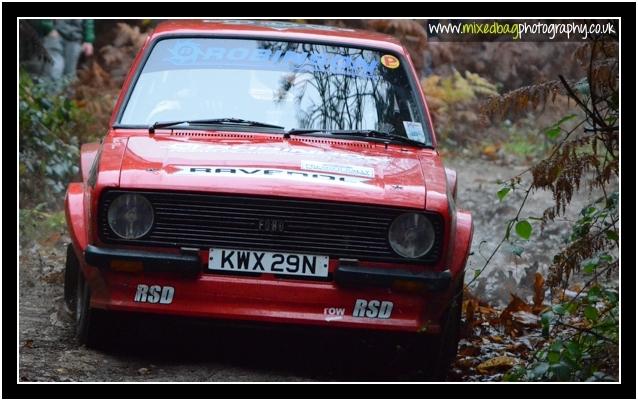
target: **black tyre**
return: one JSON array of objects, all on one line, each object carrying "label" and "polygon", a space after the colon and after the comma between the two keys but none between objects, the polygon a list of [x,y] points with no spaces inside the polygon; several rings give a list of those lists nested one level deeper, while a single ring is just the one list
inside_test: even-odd
[{"label": "black tyre", "polygon": [[68,311],[72,314],[74,314],[76,309],[76,298],[79,263],[71,244],[69,244],[67,248],[64,282],[64,295],[65,305]]},{"label": "black tyre", "polygon": [[449,370],[456,357],[458,348],[460,324],[462,309],[464,280],[463,276],[456,285],[451,303],[447,310],[444,314],[441,323],[442,330],[440,334],[429,338],[424,338],[419,341],[416,354],[424,363],[421,378],[428,381],[445,381],[447,377]]},{"label": "black tyre", "polygon": [[108,316],[106,312],[90,308],[91,291],[82,271],[78,267],[75,308],[76,334],[79,343],[94,348],[100,348],[105,345],[108,339],[108,332],[109,328],[107,320]]}]

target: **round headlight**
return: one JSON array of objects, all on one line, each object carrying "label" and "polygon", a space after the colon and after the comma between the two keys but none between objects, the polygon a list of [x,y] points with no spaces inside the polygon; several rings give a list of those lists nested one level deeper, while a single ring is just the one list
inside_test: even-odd
[{"label": "round headlight", "polygon": [[397,217],[392,223],[389,230],[389,242],[393,250],[402,257],[409,258],[420,258],[430,251],[434,243],[435,235],[433,225],[427,217],[421,214],[415,213],[406,213]]},{"label": "round headlight", "polygon": [[126,239],[137,239],[142,237],[148,233],[153,225],[154,217],[153,209],[151,204],[144,196],[136,194],[124,194],[116,198],[110,205],[108,211],[108,223],[112,231],[120,237]]}]

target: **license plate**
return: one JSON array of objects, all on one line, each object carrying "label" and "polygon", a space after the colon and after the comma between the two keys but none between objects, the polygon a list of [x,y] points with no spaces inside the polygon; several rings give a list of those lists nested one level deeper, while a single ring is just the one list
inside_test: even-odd
[{"label": "license plate", "polygon": [[329,257],[316,255],[298,254],[243,250],[221,249],[210,249],[209,254],[208,269],[211,270],[232,272],[237,271],[257,273],[266,273],[296,275],[301,276],[324,277],[328,277],[328,267]]}]

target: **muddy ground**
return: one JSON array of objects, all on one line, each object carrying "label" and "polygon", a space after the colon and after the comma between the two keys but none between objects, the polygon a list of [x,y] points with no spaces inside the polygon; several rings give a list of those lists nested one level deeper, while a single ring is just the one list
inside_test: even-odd
[{"label": "muddy ground", "polygon": [[[201,322],[124,316],[118,328],[119,335],[109,347],[98,351],[79,346],[74,337],[72,318],[63,305],[63,276],[66,235],[40,243],[21,241],[19,275],[19,381],[306,381],[413,380],[416,368],[405,363],[405,350],[386,338],[363,338],[358,334],[306,331],[251,330],[219,327]],[[495,181],[506,179],[526,168],[488,160],[455,158],[446,162],[448,166],[457,169],[459,207],[473,211],[475,230],[472,252],[468,263],[466,282],[470,281],[503,235],[506,221],[514,215],[523,194],[512,193],[503,203],[498,201],[496,193],[500,187]],[[472,292],[497,307],[507,304],[511,292],[531,299],[533,278],[536,271],[546,274],[550,258],[562,245],[569,232],[565,222],[556,222],[541,233],[536,226],[531,242],[520,257],[514,256],[506,246],[499,252],[480,278],[472,284]],[[536,193],[529,200],[525,210],[537,214],[553,202],[550,193]],[[455,380],[500,380],[501,375],[475,376],[476,372],[465,371],[458,362],[451,377]],[[588,197],[588,193],[581,193],[572,208],[572,215],[579,212]]]}]

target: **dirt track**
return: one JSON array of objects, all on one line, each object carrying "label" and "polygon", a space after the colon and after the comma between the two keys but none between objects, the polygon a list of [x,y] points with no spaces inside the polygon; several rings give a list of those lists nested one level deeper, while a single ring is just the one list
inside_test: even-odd
[{"label": "dirt track", "polygon": [[[412,372],[403,363],[404,351],[383,340],[379,343],[359,336],[311,332],[284,332],[268,330],[222,329],[206,324],[168,320],[128,318],[119,330],[121,334],[111,347],[98,351],[79,346],[74,338],[71,318],[63,306],[63,277],[66,237],[62,237],[49,244],[22,244],[20,251],[19,338],[20,350],[19,373],[20,381],[306,381],[409,380]],[[459,206],[473,211],[475,226],[473,253],[467,267],[467,280],[471,279],[475,270],[483,265],[482,254],[487,256],[502,236],[506,219],[512,217],[521,198],[517,193],[509,196],[506,202],[499,203],[495,194],[500,186],[494,182],[498,179],[505,179],[524,168],[503,167],[494,162],[451,160],[447,164],[459,172]],[[496,304],[507,303],[510,290],[524,296],[529,296],[534,273],[538,270],[545,274],[549,259],[568,233],[565,224],[557,223],[549,226],[541,236],[536,230],[533,237],[534,247],[516,258],[504,248],[473,287],[478,295]],[[526,210],[541,211],[552,203],[551,194],[540,193],[530,198]],[[584,203],[578,200],[572,209],[576,214]]]}]

